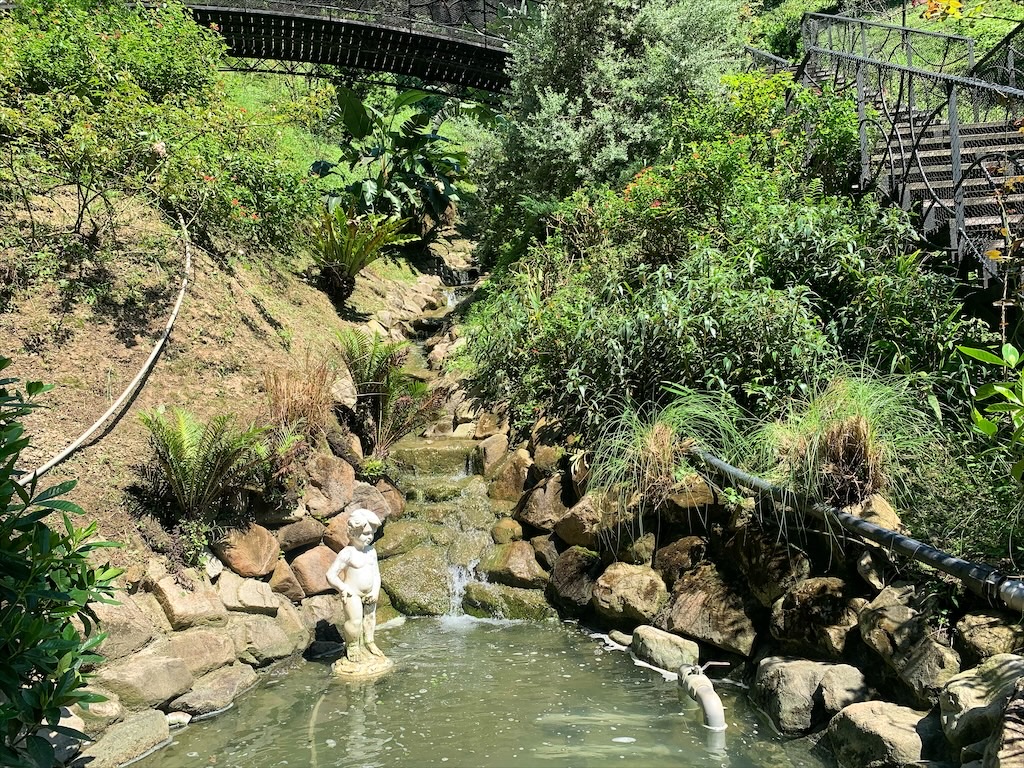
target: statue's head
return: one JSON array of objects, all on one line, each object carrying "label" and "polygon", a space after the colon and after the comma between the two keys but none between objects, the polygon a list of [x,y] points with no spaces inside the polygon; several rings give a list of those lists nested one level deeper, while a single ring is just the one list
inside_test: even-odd
[{"label": "statue's head", "polygon": [[353,511],[349,518],[348,525],[350,532],[361,532],[368,528],[372,531],[376,531],[381,525],[379,517],[372,511],[364,508],[360,508]]}]

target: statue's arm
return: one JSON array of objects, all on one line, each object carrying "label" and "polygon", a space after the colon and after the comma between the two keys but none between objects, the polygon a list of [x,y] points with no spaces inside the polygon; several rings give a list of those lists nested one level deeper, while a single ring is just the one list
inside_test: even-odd
[{"label": "statue's arm", "polygon": [[345,547],[336,557],[326,574],[326,579],[330,585],[336,589],[340,594],[347,597],[351,591],[343,579],[343,572],[349,563],[349,556]]}]

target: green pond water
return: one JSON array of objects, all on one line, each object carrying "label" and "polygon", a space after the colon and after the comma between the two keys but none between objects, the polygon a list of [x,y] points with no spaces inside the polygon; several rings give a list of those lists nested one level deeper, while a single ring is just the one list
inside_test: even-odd
[{"label": "green pond water", "polygon": [[413,619],[378,632],[378,643],[398,664],[390,675],[369,683],[346,683],[332,678],[329,658],[300,662],[276,672],[238,700],[231,710],[172,733],[174,743],[135,764],[141,768],[193,768],[213,765],[234,768],[336,768],[346,768],[572,766],[591,768],[620,765],[684,768],[700,766],[822,768],[802,743],[783,743],[744,701],[742,689],[719,685],[729,725],[722,738],[702,727],[699,710],[660,671],[635,665],[628,653],[612,649],[574,624],[513,622],[455,617]]}]

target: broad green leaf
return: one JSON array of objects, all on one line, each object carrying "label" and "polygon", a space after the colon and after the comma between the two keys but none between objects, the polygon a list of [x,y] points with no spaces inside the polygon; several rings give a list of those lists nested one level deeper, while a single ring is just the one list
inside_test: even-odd
[{"label": "broad green leaf", "polygon": [[393,106],[393,111],[397,113],[404,108],[417,103],[429,97],[431,95],[423,90],[412,89],[396,95]]},{"label": "broad green leaf", "polygon": [[1001,366],[1006,364],[1002,358],[998,357],[991,352],[986,350],[961,346],[957,346],[958,351],[967,356],[986,363]]},{"label": "broad green leaf", "polygon": [[998,425],[994,422],[985,418],[976,408],[972,410],[972,419],[976,428],[985,435],[991,437],[995,435],[998,431]]},{"label": "broad green leaf", "polygon": [[1002,352],[1003,359],[1008,363],[1010,367],[1016,367],[1017,364],[1020,358],[1019,352],[1014,345],[1008,343],[1003,345]]},{"label": "broad green leaf", "polygon": [[338,109],[335,118],[339,119],[354,139],[359,140],[366,138],[372,131],[373,124],[372,119],[359,96],[349,89],[342,87],[337,87],[337,94]]}]

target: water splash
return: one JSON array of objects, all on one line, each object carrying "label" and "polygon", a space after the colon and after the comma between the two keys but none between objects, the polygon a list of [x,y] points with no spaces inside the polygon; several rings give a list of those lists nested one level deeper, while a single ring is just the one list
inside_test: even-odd
[{"label": "water splash", "polygon": [[458,616],[463,614],[462,603],[467,585],[476,579],[474,571],[480,559],[474,559],[468,565],[454,564],[449,566],[449,578],[451,586],[451,595],[448,616]]}]

